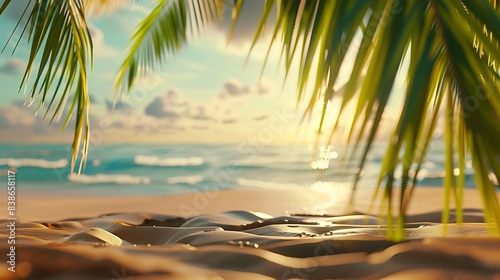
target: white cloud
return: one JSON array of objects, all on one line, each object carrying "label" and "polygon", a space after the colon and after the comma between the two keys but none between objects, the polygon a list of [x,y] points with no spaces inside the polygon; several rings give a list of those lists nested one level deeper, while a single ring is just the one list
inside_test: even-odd
[{"label": "white cloud", "polygon": [[[167,119],[177,124],[184,123],[186,127],[205,130],[209,128],[210,122],[235,123],[237,119],[232,108],[228,107],[228,103],[218,98],[211,99],[202,104],[197,104],[187,99],[180,92],[173,90],[168,90],[165,95],[154,98],[145,108],[144,113],[147,116],[158,120]],[[257,92],[256,88],[252,90],[248,87],[242,86],[237,80],[229,80],[224,86],[221,94],[231,94],[235,95],[255,93]]]},{"label": "white cloud", "polygon": [[112,47],[105,43],[105,37],[103,31],[97,27],[89,23],[88,27],[91,35],[94,48],[94,54],[96,57],[105,58],[117,57],[121,52],[120,50]]},{"label": "white cloud", "polygon": [[[126,102],[121,100],[114,102],[110,100],[106,100],[105,103],[107,109],[111,112],[117,112],[130,113],[131,109],[132,111],[132,106]],[[94,100],[94,98],[90,99],[93,100]]]},{"label": "white cloud", "polygon": [[196,130],[209,130],[209,126],[207,125],[194,125],[190,128],[192,128]]},{"label": "white cloud", "polygon": [[158,118],[167,118],[172,119],[179,118],[184,115],[186,111],[189,107],[189,103],[186,98],[178,92],[173,90],[169,90],[164,96],[157,97],[151,102],[147,105],[144,111],[146,115],[152,116]]},{"label": "white cloud", "polygon": [[185,127],[180,119],[162,118],[158,118],[150,116],[147,116],[134,112],[128,115],[112,116],[108,117],[111,119],[106,120],[110,125],[110,129],[128,130],[132,130],[138,133],[151,132],[161,132],[165,133],[183,130],[185,129]]},{"label": "white cloud", "polygon": [[26,109],[28,108],[23,108],[16,105],[13,105],[8,107],[4,107],[0,106],[0,128],[14,128],[27,127],[31,126],[35,124],[35,116]]},{"label": "white cloud", "polygon": [[262,77],[262,78],[257,85],[257,93],[262,94],[269,94],[273,92],[274,92],[274,87],[270,80],[268,78],[264,77]]},{"label": "white cloud", "polygon": [[224,124],[232,124],[237,122],[236,118],[225,118],[227,119],[223,119],[222,122]]},{"label": "white cloud", "polygon": [[208,107],[206,106],[199,105],[195,107],[190,109],[190,111],[194,111],[194,113],[191,113],[191,112],[187,114],[188,117],[195,120],[211,120],[212,118],[213,117],[209,115],[210,111]]},{"label": "white cloud", "polygon": [[[61,132],[66,117],[69,112],[68,106],[67,105],[62,114],[64,117],[59,121],[54,118],[54,122],[50,123],[50,119],[52,116],[50,111],[45,120],[43,118],[46,112],[46,108],[40,108],[39,112],[36,116],[36,112],[38,108],[37,104],[33,104],[33,106],[23,106],[24,102],[20,100],[14,102],[9,106],[0,106],[0,139],[10,141],[14,140],[29,141],[34,139],[37,137],[54,137],[60,139],[67,139],[73,135],[73,130],[75,126],[76,112],[74,112],[63,132]],[[92,127],[100,122],[98,119],[92,112],[89,116],[89,120]]]},{"label": "white cloud", "polygon": [[253,117],[253,120],[257,121],[261,121],[266,120],[269,118],[269,115],[265,114],[264,115],[260,115]]},{"label": "white cloud", "polygon": [[274,90],[272,83],[264,76],[257,84],[250,86],[244,85],[239,81],[233,78],[226,81],[223,86],[221,93],[219,96],[220,99],[225,99],[231,97],[249,96],[252,95],[256,96],[263,95],[271,94]]},{"label": "white cloud", "polygon": [[145,109],[146,116],[147,115],[152,116],[158,118],[178,118],[182,115],[181,114],[175,111],[174,110],[174,109],[169,107],[167,103],[166,105],[161,97],[156,97]]},{"label": "white cloud", "polygon": [[226,81],[223,86],[223,94],[225,94],[231,96],[238,96],[245,95],[250,93],[250,88],[247,86],[243,86],[238,80],[234,79],[229,79],[231,80]]}]

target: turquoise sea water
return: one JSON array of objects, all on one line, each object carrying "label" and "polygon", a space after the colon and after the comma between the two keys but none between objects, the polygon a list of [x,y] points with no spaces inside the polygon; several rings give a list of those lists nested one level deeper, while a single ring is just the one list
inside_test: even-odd
[{"label": "turquoise sea water", "polygon": [[[182,193],[215,189],[270,188],[279,189],[349,186],[357,169],[356,163],[341,165],[342,150],[338,147],[284,146],[201,145],[101,145],[91,147],[87,164],[81,175],[71,174],[68,166],[70,145],[28,145],[0,144],[0,181],[6,178],[6,169],[15,170],[18,187],[33,191],[63,193],[70,191],[85,195],[146,195]],[[437,186],[442,185],[444,163],[443,148],[441,144],[435,144],[431,147],[419,177],[421,186]],[[385,146],[375,144],[362,174],[361,188],[374,188]],[[466,187],[474,187],[473,169],[468,168],[466,172]]]}]

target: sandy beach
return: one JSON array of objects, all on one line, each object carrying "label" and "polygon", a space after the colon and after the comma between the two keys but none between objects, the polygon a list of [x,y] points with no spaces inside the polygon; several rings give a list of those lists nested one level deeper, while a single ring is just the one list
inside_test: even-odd
[{"label": "sandy beach", "polygon": [[[19,193],[17,219],[15,226],[15,272],[8,271],[10,264],[3,262],[0,271],[1,279],[500,279],[500,238],[490,236],[479,207],[480,198],[476,190],[465,190],[465,216],[463,225],[449,224],[445,233],[441,224],[442,188],[421,188],[416,190],[405,230],[407,242],[396,244],[385,240],[386,226],[378,224],[377,213],[367,214],[371,192],[362,191],[357,194],[356,215],[343,215],[349,191],[330,192],[313,190],[237,190],[164,196],[124,197],[92,197],[52,196],[33,193]],[[12,230],[4,214],[0,233],[3,240],[7,240]],[[3,257],[12,252],[10,246],[3,242],[1,252]]]}]

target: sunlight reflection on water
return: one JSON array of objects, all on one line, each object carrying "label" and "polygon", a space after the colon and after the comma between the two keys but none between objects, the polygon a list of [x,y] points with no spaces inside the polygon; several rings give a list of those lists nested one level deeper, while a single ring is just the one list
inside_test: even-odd
[{"label": "sunlight reflection on water", "polygon": [[322,192],[330,199],[326,202],[317,204],[311,209],[316,213],[323,214],[327,213],[327,209],[330,209],[335,206],[339,204],[344,204],[347,199],[350,195],[352,190],[352,183],[342,182],[327,182],[319,181],[310,185],[310,189],[317,191]]}]

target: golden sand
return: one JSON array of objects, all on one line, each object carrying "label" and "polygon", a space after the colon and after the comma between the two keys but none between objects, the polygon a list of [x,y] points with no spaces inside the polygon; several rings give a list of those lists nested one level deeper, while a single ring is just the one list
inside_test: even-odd
[{"label": "golden sand", "polygon": [[[407,241],[398,245],[385,240],[386,226],[378,224],[378,216],[365,214],[370,203],[371,192],[363,191],[357,194],[356,215],[343,215],[349,192],[324,192],[309,190],[240,190],[152,197],[85,197],[65,196],[53,197],[25,193],[18,196],[18,220],[16,224],[16,273],[9,272],[5,262],[0,265],[0,279],[283,279],[500,279],[500,238],[490,237],[480,209],[480,198],[475,190],[465,190],[465,221],[463,225],[449,224],[445,233],[441,221],[442,190],[438,188],[422,188],[416,190],[405,230]],[[4,241],[9,236],[8,221],[2,216],[1,237]],[[5,257],[11,249],[5,241],[1,246],[0,254]]]}]

